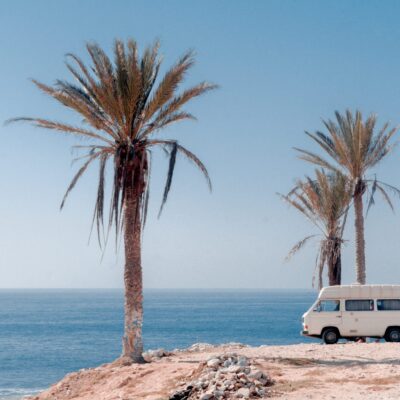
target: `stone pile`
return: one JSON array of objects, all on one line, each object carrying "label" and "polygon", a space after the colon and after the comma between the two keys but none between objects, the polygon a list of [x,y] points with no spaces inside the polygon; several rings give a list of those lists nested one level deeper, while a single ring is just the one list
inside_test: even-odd
[{"label": "stone pile", "polygon": [[143,356],[146,361],[149,362],[155,361],[160,359],[164,357],[168,357],[168,356],[172,355],[172,353],[165,350],[161,348],[162,349],[149,350],[143,353]]},{"label": "stone pile", "polygon": [[268,387],[273,384],[272,379],[267,375],[253,366],[250,360],[244,356],[239,356],[235,353],[230,353],[211,358],[206,362],[201,365],[196,378],[183,389],[173,394],[169,400],[207,400],[240,399],[263,398],[268,397]]}]

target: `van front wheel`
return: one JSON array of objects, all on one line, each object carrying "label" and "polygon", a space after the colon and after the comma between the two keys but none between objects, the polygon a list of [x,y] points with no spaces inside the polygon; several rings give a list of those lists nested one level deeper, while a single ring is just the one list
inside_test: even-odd
[{"label": "van front wheel", "polygon": [[400,342],[400,328],[390,328],[385,335],[385,340],[388,342]]},{"label": "van front wheel", "polygon": [[334,328],[328,328],[323,331],[322,338],[325,344],[335,344],[338,342],[339,338],[339,332]]}]

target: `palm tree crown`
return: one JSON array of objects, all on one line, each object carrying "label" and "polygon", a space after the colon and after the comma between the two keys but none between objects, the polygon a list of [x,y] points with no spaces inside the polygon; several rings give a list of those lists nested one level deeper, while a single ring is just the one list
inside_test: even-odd
[{"label": "palm tree crown", "polygon": [[[342,173],[338,172],[327,174],[323,171],[315,170],[316,176],[314,180],[307,176],[304,181],[298,180],[295,187],[288,195],[281,197],[287,202],[299,211],[320,230],[322,237],[320,241],[318,255],[316,265],[316,270],[318,274],[319,287],[322,287],[322,272],[326,263],[328,266],[329,285],[340,284],[341,276],[341,248],[343,233],[347,211],[352,197],[352,187],[349,181]],[[311,239],[317,235],[311,235],[299,241],[288,254],[287,260],[304,246]]]},{"label": "palm tree crown", "polygon": [[87,127],[79,127],[56,121],[39,118],[17,118],[9,121],[29,121],[39,127],[73,134],[95,140],[94,144],[73,147],[87,150],[83,164],[76,174],[68,188],[61,204],[62,208],[68,195],[84,172],[93,161],[99,160],[100,169],[97,199],[95,207],[95,217],[98,228],[103,224],[105,171],[107,162],[112,158],[114,169],[113,188],[110,213],[110,225],[114,220],[116,228],[120,227],[126,187],[132,182],[140,196],[139,206],[145,211],[147,205],[151,150],[157,146],[162,146],[169,154],[170,158],[168,175],[161,207],[165,204],[171,184],[177,152],[182,154],[197,165],[206,177],[211,189],[211,184],[206,168],[200,160],[191,152],[174,140],[153,138],[154,134],[173,123],[187,119],[196,119],[193,115],[181,109],[190,100],[216,87],[216,85],[203,82],[178,94],[176,92],[186,73],[194,64],[193,52],[186,52],[156,86],[161,62],[158,43],[148,47],[140,59],[135,40],[128,40],[126,47],[121,40],[116,40],[114,47],[114,64],[97,44],[88,44],[87,49],[94,67],[89,68],[74,54],[67,54],[72,63],[66,62],[67,67],[77,82],[73,83],[57,80],[54,86],[49,86],[35,80],[32,81],[44,92],[81,115],[84,123]]},{"label": "palm tree crown", "polygon": [[335,111],[336,121],[329,120],[323,122],[329,134],[327,135],[319,131],[312,133],[306,132],[306,134],[319,144],[322,149],[335,161],[337,165],[333,165],[314,153],[301,149],[297,149],[301,154],[300,158],[328,169],[333,170],[337,170],[339,166],[345,169],[350,176],[355,179],[361,179],[365,176],[366,171],[377,164],[391,151],[393,146],[389,144],[391,138],[397,131],[397,127],[388,130],[389,123],[385,123],[378,133],[374,133],[377,119],[376,115],[371,115],[363,122],[361,111],[356,111],[355,117],[350,110],[346,110],[345,116]]}]

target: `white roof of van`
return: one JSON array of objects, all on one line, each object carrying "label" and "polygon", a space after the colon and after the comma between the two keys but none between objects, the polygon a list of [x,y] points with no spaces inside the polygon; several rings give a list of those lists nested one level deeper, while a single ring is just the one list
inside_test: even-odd
[{"label": "white roof of van", "polygon": [[319,298],[323,299],[346,298],[356,299],[379,298],[400,298],[400,285],[363,285],[356,284],[352,285],[331,286],[322,288],[319,294]]}]

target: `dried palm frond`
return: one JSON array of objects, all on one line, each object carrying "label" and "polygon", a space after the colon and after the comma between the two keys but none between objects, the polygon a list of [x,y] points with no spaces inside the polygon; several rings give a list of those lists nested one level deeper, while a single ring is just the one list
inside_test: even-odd
[{"label": "dried palm frond", "polygon": [[317,236],[318,235],[309,235],[301,240],[295,244],[289,252],[285,259],[285,262],[289,261],[293,256],[294,255],[303,248],[306,243],[311,239]]},{"label": "dried palm frond", "polygon": [[372,180],[364,180],[369,185],[371,185],[367,202],[367,208],[366,213],[367,215],[371,206],[375,204],[375,194],[377,190],[380,193],[383,199],[388,205],[393,212],[395,211],[392,201],[388,192],[389,190],[393,194],[400,197],[400,190],[393,186],[377,180],[376,177]]}]

